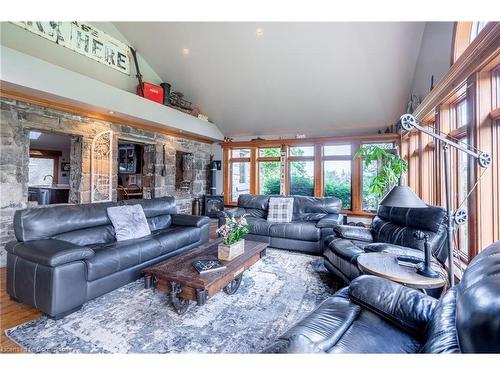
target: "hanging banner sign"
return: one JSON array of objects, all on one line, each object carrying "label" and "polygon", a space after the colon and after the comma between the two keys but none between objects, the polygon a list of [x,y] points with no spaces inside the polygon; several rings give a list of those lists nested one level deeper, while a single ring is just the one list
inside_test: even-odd
[{"label": "hanging banner sign", "polygon": [[124,43],[112,37],[90,25],[78,22],[61,22],[51,21],[45,22],[27,21],[13,23],[29,31],[90,58],[101,63],[111,67],[126,74],[130,74],[130,68],[129,47]]}]

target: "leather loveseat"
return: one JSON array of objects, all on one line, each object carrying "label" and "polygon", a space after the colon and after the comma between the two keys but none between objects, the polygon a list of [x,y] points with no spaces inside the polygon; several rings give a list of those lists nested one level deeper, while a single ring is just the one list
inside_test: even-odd
[{"label": "leather loveseat", "polygon": [[238,207],[219,212],[219,226],[223,225],[225,221],[224,214],[235,217],[239,217],[244,215],[249,225],[249,233],[245,238],[252,240],[265,242],[276,248],[299,251],[317,254],[321,254],[324,248],[324,239],[333,234],[333,227],[342,223],[343,217],[340,213],[341,209],[341,201],[337,198],[330,197],[320,198],[301,196],[294,196],[292,223],[274,223],[266,221],[270,195],[259,195],[241,194],[238,199]]},{"label": "leather loveseat", "polygon": [[[34,208],[17,211],[14,218],[14,227],[17,240],[7,244],[7,292],[13,299],[33,306],[50,316],[57,319],[79,309],[83,303],[113,290],[139,278],[143,268],[184,252],[208,241],[209,231],[209,221],[208,217],[176,214],[175,200],[172,196],[154,199],[129,200],[116,203],[106,203]],[[142,206],[152,234],[142,238],[117,242],[112,224],[107,215],[107,206],[140,204]]]},{"label": "leather loveseat", "polygon": [[279,338],[265,350],[269,353],[468,353],[500,353],[500,242],[496,242],[481,252],[467,267],[460,282],[451,289],[439,300],[412,289],[382,278],[364,275],[355,279],[351,284],[323,302],[318,308]]},{"label": "leather loveseat", "polygon": [[380,206],[376,215],[372,221],[371,228],[343,225],[335,226],[333,235],[325,239],[325,248],[324,254],[326,268],[338,278],[346,284],[362,274],[357,264],[357,257],[366,252],[387,252],[402,255],[409,255],[423,258],[424,242],[415,237],[416,231],[421,231],[429,236],[429,242],[433,256],[440,264],[444,264],[447,258],[446,241],[447,234],[446,225],[447,215],[443,208],[436,206],[429,206],[425,208],[404,208]]}]

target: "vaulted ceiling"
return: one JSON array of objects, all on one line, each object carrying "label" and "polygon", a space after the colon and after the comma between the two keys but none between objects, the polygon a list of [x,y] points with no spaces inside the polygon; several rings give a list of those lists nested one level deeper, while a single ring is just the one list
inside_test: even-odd
[{"label": "vaulted ceiling", "polygon": [[115,25],[165,82],[169,82],[176,91],[180,91],[214,121],[225,135],[231,137],[304,133],[310,135],[373,133],[379,129],[396,122],[405,109],[411,87],[425,22],[380,23],[230,23],[118,22]]}]

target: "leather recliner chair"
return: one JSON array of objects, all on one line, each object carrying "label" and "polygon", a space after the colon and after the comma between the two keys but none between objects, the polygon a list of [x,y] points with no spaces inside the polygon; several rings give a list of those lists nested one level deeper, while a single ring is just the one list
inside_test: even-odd
[{"label": "leather recliner chair", "polygon": [[356,278],[351,284],[323,302],[317,309],[280,337],[265,350],[266,353],[449,353],[500,353],[500,240],[484,250],[472,260],[464,273],[461,281],[451,289],[439,300],[412,289],[382,278],[366,275]]},{"label": "leather recliner chair", "polygon": [[399,255],[408,255],[423,258],[424,242],[415,237],[416,231],[421,231],[429,236],[429,244],[434,258],[442,265],[446,262],[447,256],[446,244],[447,232],[446,228],[447,214],[443,208],[436,206],[429,206],[425,208],[409,208],[387,207],[380,206],[376,215],[372,221],[371,228],[343,225],[338,225],[333,229],[334,235],[325,238],[325,250],[323,254],[326,268],[346,285],[351,281],[362,274],[357,263],[358,256],[366,252],[387,252]]},{"label": "leather recliner chair", "polygon": [[[34,208],[16,211],[14,218],[14,229],[17,240],[7,244],[7,291],[12,299],[31,305],[53,318],[57,319],[79,309],[83,303],[120,287],[139,278],[144,268],[173,256],[187,251],[208,241],[209,233],[209,217],[177,214],[175,200],[172,196],[153,199],[143,199],[104,203]],[[151,231],[151,235],[136,239],[117,242],[113,226],[107,215],[107,207],[119,205],[133,205],[138,203],[142,206]]]},{"label": "leather recliner chair", "polygon": [[341,203],[340,199],[332,197],[318,198],[302,196],[290,196],[294,198],[292,223],[273,223],[267,221],[267,215],[270,195],[259,195],[241,194],[238,199],[238,207],[219,212],[219,227],[225,223],[225,214],[234,217],[239,217],[244,215],[249,225],[249,232],[245,238],[251,240],[265,242],[276,248],[299,251],[316,254],[321,254],[324,249],[325,238],[333,234],[333,227],[342,223],[343,217],[341,213]]}]

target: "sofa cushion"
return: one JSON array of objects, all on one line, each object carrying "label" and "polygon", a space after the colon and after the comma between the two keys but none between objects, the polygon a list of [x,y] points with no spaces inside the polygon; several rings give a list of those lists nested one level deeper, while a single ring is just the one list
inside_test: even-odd
[{"label": "sofa cushion", "polygon": [[265,352],[308,353],[416,353],[421,344],[414,338],[390,323],[386,322],[382,318],[352,302],[348,297],[345,288],[323,302],[318,308],[279,338],[277,346],[272,344]]},{"label": "sofa cushion", "polygon": [[140,238],[151,234],[151,232],[145,215],[142,206],[138,204],[126,206],[108,207],[107,210],[108,215],[115,229],[115,234],[117,241],[121,241]]},{"label": "sofa cushion", "polygon": [[358,256],[365,253],[364,250],[359,247],[350,240],[346,239],[335,239],[330,243],[329,247],[335,255],[340,257],[354,264],[357,264],[356,259]]},{"label": "sofa cushion", "polygon": [[163,230],[157,231],[152,234],[153,238],[158,241],[162,249],[162,253],[165,254],[170,252],[192,244],[197,242],[200,238],[201,234],[201,228],[196,227],[177,226],[173,225],[168,228]]},{"label": "sofa cushion", "polygon": [[267,221],[275,223],[288,223],[292,221],[293,209],[293,203],[294,199],[291,197],[270,197],[269,202],[269,208],[267,217]]},{"label": "sofa cushion", "polygon": [[341,202],[339,198],[329,197],[320,198],[301,196],[293,196],[294,200],[294,204],[293,221],[318,221],[320,220],[329,214],[339,214],[341,210]]},{"label": "sofa cushion", "polygon": [[319,241],[321,233],[319,228],[316,227],[315,223],[311,222],[292,222],[290,223],[284,223],[280,224],[274,223],[271,225],[269,233],[271,237],[275,237],[284,238],[294,239],[306,241]]},{"label": "sofa cushion", "polygon": [[87,277],[88,281],[92,281],[125,269],[132,267],[148,260],[162,255],[164,251],[158,242],[151,235],[143,238],[116,242],[110,244],[90,245],[89,247],[94,250],[95,254],[92,258],[85,260],[87,267]]},{"label": "sofa cushion", "polygon": [[249,216],[252,217],[267,218],[268,205],[269,201],[269,196],[265,195],[261,195],[241,194],[238,198],[238,207],[245,209],[245,213]]},{"label": "sofa cushion", "polygon": [[265,236],[269,236],[270,232],[270,229],[273,224],[273,223],[267,221],[266,219],[249,216],[246,219],[249,226],[249,233],[259,235]]},{"label": "sofa cushion", "polygon": [[116,241],[115,240],[115,232],[114,227],[110,224],[106,225],[102,225],[91,228],[86,228],[59,234],[52,236],[52,238],[73,243],[80,246],[85,246],[91,244],[102,244]]}]

